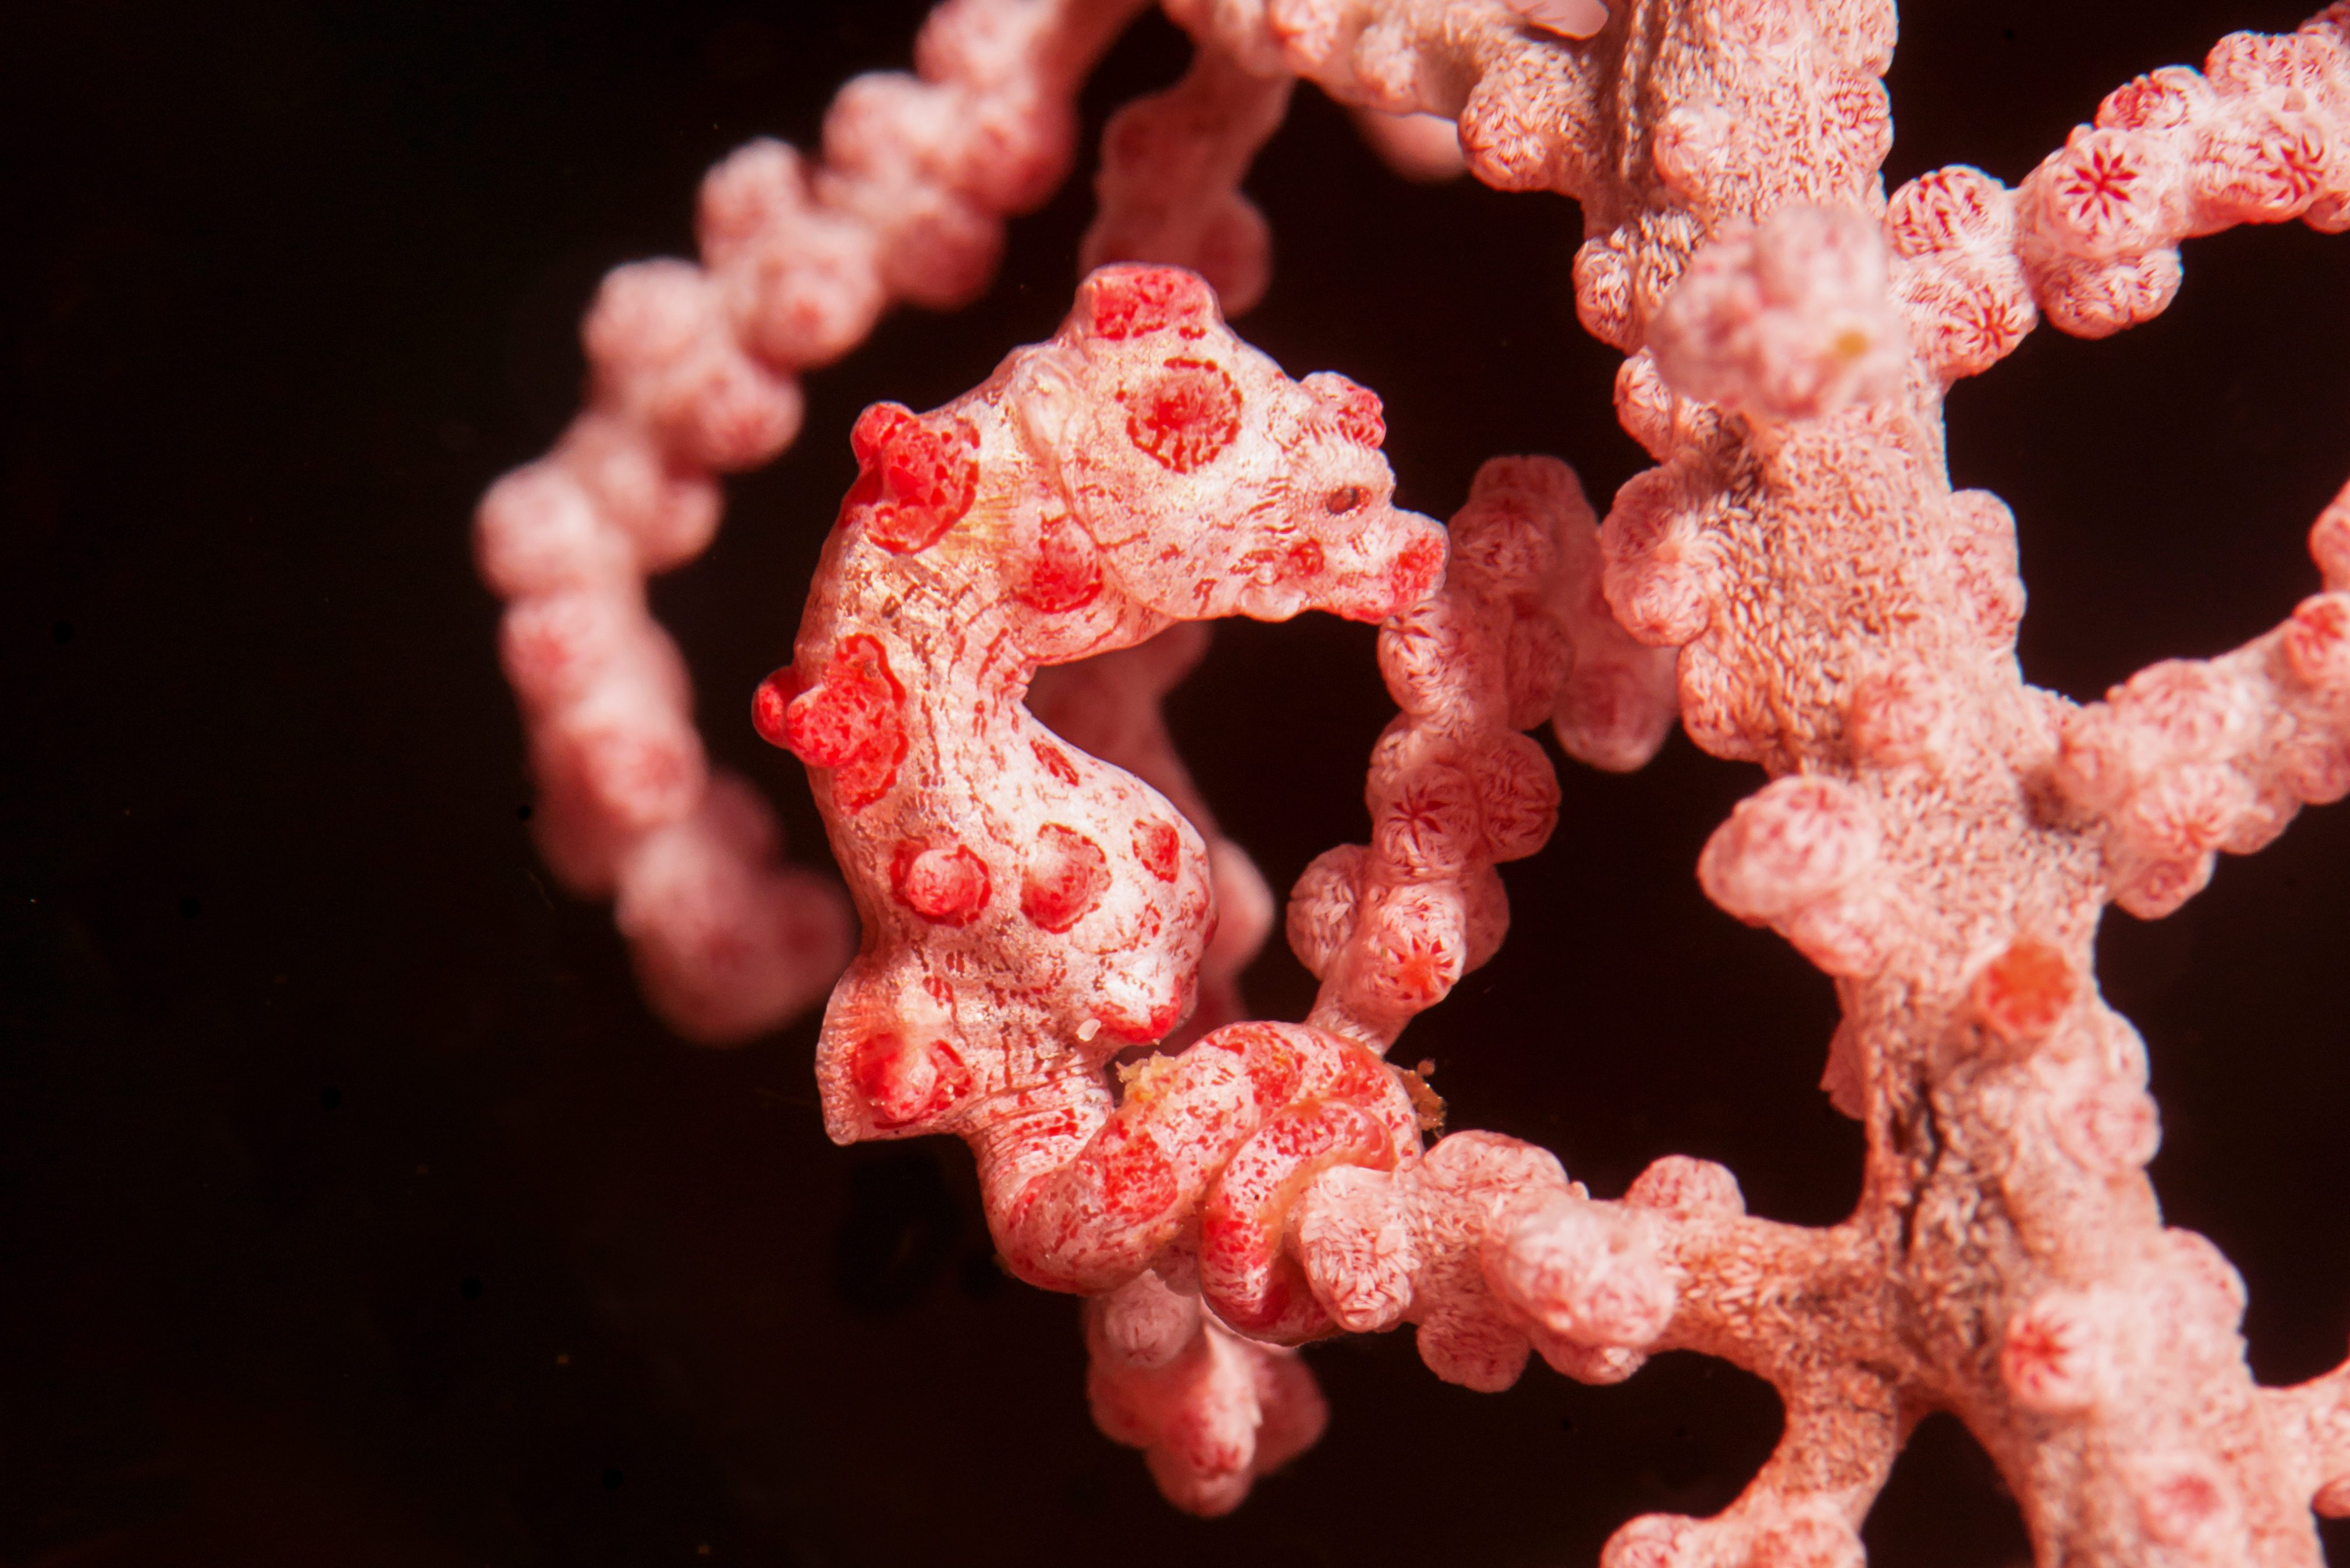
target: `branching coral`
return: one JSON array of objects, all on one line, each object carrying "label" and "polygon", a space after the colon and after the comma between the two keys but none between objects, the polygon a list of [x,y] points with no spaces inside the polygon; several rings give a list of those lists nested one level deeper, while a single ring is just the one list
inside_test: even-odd
[{"label": "branching coral", "polygon": [[[1609,1568],[1844,1564],[1908,1430],[1928,1411],[1955,1411],[1997,1462],[2047,1563],[2282,1567],[2320,1560],[2310,1512],[2350,1507],[2348,1371],[2293,1390],[2255,1386],[2239,1337],[2243,1286],[2212,1245],[2164,1224],[2144,1169],[2159,1136],[2142,1042],[2096,995],[2091,942],[2104,904],[2167,914],[2301,808],[2350,794],[2350,490],[2312,534],[2324,587],[2270,635],[2217,660],[2158,664],[2085,708],[2024,684],[2012,654],[2022,600],[2008,508],[1946,480],[1940,402],[2048,320],[2094,337],[2158,314],[2178,287],[2180,240],[2247,222],[2350,228],[2350,5],[2126,86],[2015,190],[1960,166],[1883,192],[1892,6],[1855,0],[1169,0],[1199,47],[1189,76],[1112,121],[1087,256],[1092,273],[1064,330],[941,410],[868,409],[854,435],[859,465],[786,667],[755,698],[760,732],[806,761],[866,935],[827,1011],[817,1064],[827,1127],[840,1140],[952,1131],[974,1148],[996,1244],[1014,1273],[1085,1297],[1095,1413],[1183,1507],[1218,1512],[1320,1430],[1320,1400],[1289,1345],[1411,1323],[1430,1368],[1471,1388],[1508,1386],[1534,1353],[1571,1377],[1614,1382],[1660,1349],[1701,1350],[1767,1378],[1788,1411],[1777,1453],[1724,1513],[1635,1519],[1607,1546]],[[862,78],[836,105],[816,173],[772,143],[737,153],[704,189],[704,271],[661,263],[617,274],[588,326],[598,401],[559,453],[492,493],[481,535],[551,804],[549,849],[581,887],[620,881],[623,924],[658,933],[641,845],[739,809],[703,786],[659,636],[637,607],[635,576],[689,552],[715,514],[706,471],[761,459],[791,433],[788,368],[840,352],[889,295],[946,303],[984,274],[989,214],[1035,201],[1065,160],[1068,91],[1128,7],[1072,0],[950,0],[923,34],[920,78]],[[1698,744],[1770,775],[1714,834],[1695,869],[1717,906],[1781,934],[1835,982],[1844,1011],[1823,1085],[1869,1135],[1862,1200],[1844,1224],[1815,1231],[1750,1218],[1726,1168],[1669,1155],[1605,1202],[1531,1145],[1471,1130],[1423,1146],[1434,1098],[1383,1058],[1409,1022],[1498,950],[1509,916],[1494,867],[1543,845],[1559,797],[1535,725],[1594,766],[1638,767],[1676,714]],[[1335,374],[1293,381],[1222,324],[1265,280],[1265,227],[1236,187],[1297,78],[1358,109],[1376,145],[1425,171],[1427,116],[1453,120],[1467,169],[1492,186],[1575,196],[1590,234],[1574,264],[1579,318],[1625,354],[1616,412],[1655,460],[1596,524],[1571,472],[1545,458],[1492,460],[1447,530],[1392,507],[1378,400]],[[1400,711],[1370,759],[1371,843],[1324,855],[1291,895],[1287,935],[1323,988],[1304,1023],[1240,1023],[1232,977],[1268,923],[1261,881],[1198,807],[1152,706],[1198,647],[1180,623],[1314,609],[1380,623],[1379,667]],[[822,898],[767,884],[760,1004],[670,1005],[713,1035],[771,1018],[824,961]]]}]

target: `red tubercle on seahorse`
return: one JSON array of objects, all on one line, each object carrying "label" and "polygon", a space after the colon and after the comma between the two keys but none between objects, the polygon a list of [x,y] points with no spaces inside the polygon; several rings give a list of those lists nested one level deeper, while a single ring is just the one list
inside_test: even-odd
[{"label": "red tubercle on seahorse", "polygon": [[951,839],[926,841],[910,839],[900,846],[890,862],[889,883],[897,900],[930,921],[962,926],[979,917],[990,901],[991,881],[985,863],[968,847]]},{"label": "red tubercle on seahorse", "polygon": [[1185,337],[1197,338],[1220,323],[1212,293],[1202,279],[1183,268],[1135,266],[1105,269],[1094,275],[1100,280],[1086,300],[1087,324],[1094,335],[1116,342],[1172,327]]},{"label": "red tubercle on seahorse", "polygon": [[1022,887],[1021,909],[1029,920],[1042,931],[1064,933],[1099,903],[1111,880],[1106,854],[1097,843],[1076,829],[1058,824],[1046,824],[1040,829],[1030,852]]},{"label": "red tubercle on seahorse", "polygon": [[831,770],[836,795],[847,809],[859,809],[880,798],[891,787],[909,744],[903,716],[906,691],[892,670],[883,644],[871,635],[856,634],[839,639],[827,660],[811,680],[791,666],[770,676],[754,695],[754,722],[763,736],[813,766]]},{"label": "red tubercle on seahorse", "polygon": [[943,428],[919,418],[901,405],[885,402],[867,409],[851,430],[851,444],[863,473],[844,504],[841,521],[861,520],[868,536],[894,553],[908,554],[929,548],[969,512],[977,486],[977,432],[966,421],[950,420]]},{"label": "red tubercle on seahorse", "polygon": [[1225,450],[1239,434],[1243,398],[1229,374],[1215,362],[1185,356],[1169,358],[1136,387],[1120,389],[1119,401],[1127,410],[1126,434],[1131,442],[1173,473],[1187,474],[1200,469]]},{"label": "red tubercle on seahorse", "polygon": [[951,1044],[941,1039],[916,1043],[892,1032],[870,1035],[857,1047],[853,1067],[855,1084],[870,1109],[877,1127],[894,1128],[940,1115],[970,1093],[971,1075]]},{"label": "red tubercle on seahorse", "polygon": [[1163,881],[1172,881],[1176,877],[1180,846],[1180,835],[1172,824],[1163,819],[1149,819],[1136,823],[1132,837],[1135,857],[1156,877]]},{"label": "red tubercle on seahorse", "polygon": [[1065,514],[1045,518],[1038,530],[1035,554],[1026,574],[1013,592],[1029,607],[1048,615],[1077,610],[1093,602],[1102,591],[1103,573],[1098,553],[1090,538]]},{"label": "red tubercle on seahorse", "polygon": [[1073,788],[1079,784],[1081,776],[1073,762],[1060,748],[1041,739],[1030,742],[1031,753],[1045,771],[1062,784]]}]

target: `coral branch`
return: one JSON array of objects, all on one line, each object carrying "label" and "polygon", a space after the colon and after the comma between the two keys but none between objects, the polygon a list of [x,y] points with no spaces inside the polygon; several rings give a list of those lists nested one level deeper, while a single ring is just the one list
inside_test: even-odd
[{"label": "coral branch", "polygon": [[2092,126],[2075,128],[2064,149],[2050,155],[2017,191],[2018,250],[2043,309],[2066,332],[2098,337],[2149,318],[2168,306],[2181,280],[2178,242],[2244,223],[2303,220],[2324,233],[2350,228],[2350,16],[2338,5],[2292,36],[2232,34],[2213,47],[2202,74],[2172,67],[2136,79],[2106,98]]},{"label": "coral branch", "polygon": [[1601,1568],[1708,1568],[1713,1564],[1770,1564],[1773,1568],[1860,1568],[1866,1560],[1858,1527],[1887,1476],[1905,1433],[1888,1391],[1856,1384],[1852,1386],[1824,1391],[1824,1397],[1788,1404],[1785,1431],[1764,1469],[1728,1509],[1707,1520],[1659,1513],[1635,1518],[1617,1531],[1601,1553]]},{"label": "coral branch", "polygon": [[2318,1514],[2335,1518],[2350,1516],[2350,1364],[2319,1378],[2293,1387],[2261,1390],[2261,1399],[2269,1419],[2283,1436],[2282,1447],[2300,1460],[2296,1477],[2300,1489]]},{"label": "coral branch", "polygon": [[1675,1311],[1652,1348],[1690,1348],[1723,1357],[1771,1381],[1785,1406],[1785,1428],[1771,1459],[1729,1510],[1709,1521],[1655,1514],[1632,1521],[1617,1533],[1602,1558],[1605,1568],[1752,1562],[1840,1568],[1862,1562],[1857,1529],[1887,1477],[1914,1414],[1903,1412],[1915,1374],[1896,1327],[1898,1305],[1881,1239],[1864,1224],[1815,1232],[1745,1218],[1734,1180],[1721,1167],[1674,1158],[1649,1168],[1624,1200],[1659,1211],[1650,1227],[1659,1257],[1680,1283]]},{"label": "coral branch", "polygon": [[642,579],[698,556],[717,528],[723,501],[713,474],[764,463],[792,441],[802,419],[796,369],[833,360],[861,338],[891,299],[943,306],[974,296],[993,267],[1003,215],[1035,204],[1058,183],[1070,155],[1075,88],[1136,0],[951,0],[930,17],[917,47],[920,75],[872,74],[847,84],[827,115],[821,164],[775,140],[753,141],[710,172],[701,194],[699,230],[703,265],[660,260],[619,268],[607,279],[583,330],[591,375],[590,403],[550,455],[502,478],[480,505],[476,552],[484,580],[508,603],[501,647],[529,734],[540,846],[559,881],[580,896],[619,895],[618,918],[652,1004],[682,1033],[716,1044],[746,1039],[778,1024],[818,997],[846,960],[851,936],[838,894],[812,874],[775,864],[780,834],[765,804],[742,781],[710,777],[691,721],[690,686],[675,648],[645,609]]},{"label": "coral branch", "polygon": [[2202,73],[2173,66],[2139,78],[2107,96],[2094,117],[2012,192],[1979,171],[1960,165],[1924,174],[1893,195],[1887,231],[1903,262],[1899,293],[1918,334],[1920,357],[1947,381],[1979,373],[2012,350],[2037,322],[2039,310],[2066,333],[2098,338],[2149,319],[2168,306],[2183,279],[2178,243],[2241,224],[2301,220],[2324,233],[2350,229],[2350,13],[2338,4],[2289,36],[2234,33],[2210,50]]},{"label": "coral branch", "polygon": [[1270,234],[1264,219],[1237,188],[1255,153],[1279,125],[1288,101],[1292,79],[1285,74],[1253,76],[1211,43],[1200,47],[1185,78],[1162,93],[1138,99],[1118,111],[1105,130],[1101,167],[1096,181],[1098,212],[1080,247],[1080,265],[1089,269],[1116,261],[1141,261],[1189,267],[1207,277],[1227,316],[1242,315],[1262,297],[1270,275]]},{"label": "coral branch", "polygon": [[1152,1475],[1170,1502],[1198,1515],[1215,1516],[1239,1506],[1256,1477],[1277,1469],[1317,1440],[1327,1419],[1326,1406],[1295,1352],[1243,1340],[1201,1310],[1195,1290],[1174,1291],[1151,1272],[1115,1292],[1087,1302],[1088,1395],[1097,1426],[1113,1439],[1144,1449]]},{"label": "coral branch", "polygon": [[1661,741],[1672,712],[1663,660],[1631,642],[1593,606],[1597,572],[1594,520],[1571,472],[1552,459],[1488,462],[1451,527],[1451,567],[1444,592],[1381,628],[1381,670],[1402,711],[1374,751],[1367,794],[1375,822],[1372,845],[1330,850],[1310,867],[1291,898],[1287,925],[1294,950],[1324,983],[1309,1023],[1387,1049],[1409,1018],[1438,1001],[1498,948],[1509,914],[1495,863],[1530,856],[1546,841],[1556,815],[1557,786],[1540,747],[1516,732],[1554,715],[1567,749],[1618,767],[1638,766]]},{"label": "coral branch", "polygon": [[2329,588],[2304,600],[2281,627],[2235,651],[2210,661],[2173,660],[2149,667],[2095,703],[2067,713],[2052,781],[2066,805],[2102,825],[2105,867],[2116,902],[2147,919],[2170,913],[2209,883],[2218,852],[2250,854],[2273,841],[2305,804],[2330,804],[2350,793],[2350,602],[2339,553],[2350,527],[2350,487],[2313,529],[2312,546]]},{"label": "coral branch", "polygon": [[1417,182],[1431,183],[1453,179],[1467,171],[1455,126],[1443,117],[1428,114],[1398,115],[1357,106],[1352,113],[1358,132],[1374,151],[1398,176]]},{"label": "coral branch", "polygon": [[1559,45],[1600,35],[1610,25],[1607,8],[1592,0],[1524,0],[1518,4],[1461,4],[1455,0],[1175,0],[1167,10],[1198,36],[1211,37],[1245,68],[1263,74],[1288,73],[1314,81],[1341,101],[1391,115],[1432,114],[1459,122],[1459,142],[1471,173],[1509,190],[1551,188],[1576,194],[1597,151],[1597,56]]}]

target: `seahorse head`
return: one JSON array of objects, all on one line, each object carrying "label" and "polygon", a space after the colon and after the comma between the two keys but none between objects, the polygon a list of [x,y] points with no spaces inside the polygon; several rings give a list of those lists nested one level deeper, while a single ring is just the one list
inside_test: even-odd
[{"label": "seahorse head", "polygon": [[1432,593],[1443,574],[1444,532],[1433,521],[1393,506],[1393,476],[1380,451],[1385,430],[1377,396],[1334,373],[1295,380],[1223,326],[1211,288],[1195,274],[1171,267],[1111,265],[1088,275],[1060,333],[1027,353],[1014,373],[1014,404],[1029,442],[1068,503],[1071,533],[1045,541],[1057,556],[1045,581],[1081,581],[1099,570],[1133,603],[1179,620],[1238,616],[1277,621],[1313,608],[1376,623]]}]

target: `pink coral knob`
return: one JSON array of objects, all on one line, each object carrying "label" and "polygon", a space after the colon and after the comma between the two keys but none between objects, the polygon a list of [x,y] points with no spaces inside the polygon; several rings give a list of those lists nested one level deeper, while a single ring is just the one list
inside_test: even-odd
[{"label": "pink coral knob", "polygon": [[2105,1351],[2113,1331],[2098,1315],[2089,1299],[2072,1293],[2056,1292],[2044,1294],[2008,1320],[2000,1354],[2000,1374],[2012,1397],[2023,1408],[2043,1415],[2080,1415],[2091,1409],[2104,1395],[2106,1372]]},{"label": "pink coral knob", "polygon": [[1848,402],[1883,396],[1898,379],[1908,337],[1887,302],[1885,248],[1873,224],[1841,208],[1783,207],[1756,229],[1735,227],[1699,254],[1650,324],[1648,346],[1666,381],[1690,396],[1776,420],[1813,418]]},{"label": "pink coral knob", "polygon": [[1820,774],[1780,779],[1740,805],[1709,841],[1700,862],[1699,877],[1710,898],[1730,913],[1752,922],[1775,921],[1793,915],[1844,889],[1868,872],[1877,860],[1879,834],[1873,811],[1850,786]]},{"label": "pink coral knob", "polygon": [[1983,968],[1974,982],[1972,996],[1979,1016],[1996,1037],[2016,1045],[2030,1045],[2045,1037],[2075,1002],[2080,987],[2074,966],[2059,949],[2032,939],[2018,939]]},{"label": "pink coral knob", "polygon": [[1612,1209],[1578,1199],[1555,1199],[1522,1220],[1488,1252],[1486,1270],[1497,1292],[1550,1333],[1590,1347],[1643,1348],[1654,1341],[1672,1318],[1678,1293],[1672,1273],[1657,1250],[1656,1235],[1637,1210]]}]

